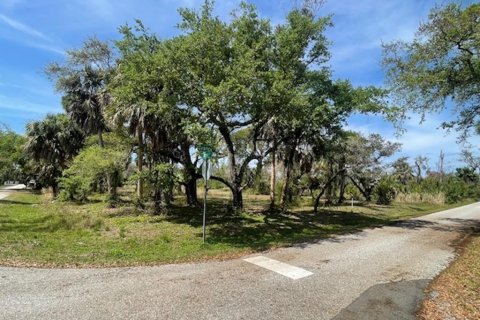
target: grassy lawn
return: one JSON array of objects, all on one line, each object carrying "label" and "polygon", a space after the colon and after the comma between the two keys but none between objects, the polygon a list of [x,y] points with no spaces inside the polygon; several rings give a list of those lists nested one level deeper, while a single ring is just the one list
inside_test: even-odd
[{"label": "grassy lawn", "polygon": [[426,204],[396,204],[392,206],[367,205],[354,207],[344,206],[325,208],[313,215],[309,206],[298,206],[286,214],[265,214],[268,203],[268,196],[246,196],[246,213],[235,215],[227,213],[228,194],[212,191],[207,218],[207,243],[202,245],[202,209],[185,207],[179,204],[173,207],[168,215],[154,216],[135,209],[128,203],[116,209],[106,209],[104,203],[99,200],[84,204],[53,202],[44,200],[43,196],[26,192],[16,192],[7,199],[0,200],[0,265],[55,266],[109,266],[142,265],[235,257],[251,252],[307,241],[313,241],[339,234],[355,232],[366,228],[386,225],[395,220],[418,216],[451,207]]},{"label": "grassy lawn", "polygon": [[432,297],[424,302],[419,315],[421,319],[429,320],[436,319],[480,319],[480,235],[478,232],[466,243],[464,248],[462,248],[460,257],[435,280],[429,288],[430,294]]}]

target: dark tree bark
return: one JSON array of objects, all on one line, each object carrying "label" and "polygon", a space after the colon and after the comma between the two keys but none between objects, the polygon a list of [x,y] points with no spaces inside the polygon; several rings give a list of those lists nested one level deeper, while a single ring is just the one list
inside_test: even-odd
[{"label": "dark tree bark", "polygon": [[[137,162],[138,170],[140,174],[143,172],[143,153],[144,149],[143,136],[143,131],[140,125],[137,129],[138,143],[137,158]],[[144,189],[144,182],[142,177],[141,176],[138,180],[137,185],[137,195],[139,199],[143,199]]]},{"label": "dark tree bark", "polygon": [[295,148],[294,146],[290,146],[287,150],[284,162],[285,166],[285,173],[283,187],[282,186],[281,204],[282,210],[285,211],[286,209],[287,204],[291,201],[291,195],[290,182],[293,169],[295,153]]},{"label": "dark tree bark", "polygon": [[182,160],[185,170],[186,176],[186,180],[184,185],[185,187],[185,192],[186,196],[187,204],[192,207],[196,206],[198,204],[197,187],[197,177],[198,179],[197,169],[194,163],[192,162],[190,152],[190,143],[185,142],[180,145],[180,149],[181,147]]},{"label": "dark tree bark", "polygon": [[[251,161],[262,158],[256,154],[255,145],[256,136],[254,139],[254,150],[245,158],[240,166],[237,164],[236,153],[229,128],[225,125],[220,124],[219,131],[222,136],[227,147],[228,159],[229,175],[230,181],[228,182],[223,179],[217,181],[220,181],[229,187],[232,193],[232,205],[235,210],[243,208],[243,182],[245,174],[247,170],[248,165]],[[269,150],[266,154],[269,154]]]},{"label": "dark tree bark", "polygon": [[344,193],[345,195],[346,181],[345,163],[345,159],[343,156],[342,158],[339,165],[340,173],[338,177],[339,179],[339,192],[338,203],[340,204],[344,202],[345,200],[345,198]]},{"label": "dark tree bark", "polygon": [[374,188],[365,187],[365,188],[361,186],[361,184],[351,177],[349,177],[352,182],[355,186],[362,194],[367,202],[370,202],[371,200],[373,189]]},{"label": "dark tree bark", "polygon": [[321,198],[325,192],[336,178],[337,178],[338,175],[343,173],[343,171],[337,174],[333,175],[325,184],[315,199],[314,208],[313,212],[316,213],[318,212],[318,208],[320,203]]},{"label": "dark tree bark", "polygon": [[271,167],[270,186],[270,209],[274,209],[275,207],[275,191],[276,181],[276,147],[272,152],[272,162]]}]

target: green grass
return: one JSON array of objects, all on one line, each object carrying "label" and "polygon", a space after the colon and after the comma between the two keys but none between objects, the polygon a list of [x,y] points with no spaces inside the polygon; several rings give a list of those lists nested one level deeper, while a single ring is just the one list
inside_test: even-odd
[{"label": "green grass", "polygon": [[202,208],[190,208],[179,205],[173,207],[168,215],[154,216],[135,209],[127,203],[117,209],[105,209],[105,204],[97,200],[86,204],[77,204],[45,201],[41,195],[24,192],[16,192],[7,199],[0,200],[0,264],[7,265],[50,266],[111,266],[164,263],[231,258],[247,253],[302,242],[322,239],[338,234],[356,232],[365,228],[384,226],[395,220],[418,216],[449,207],[421,204],[385,206],[371,205],[353,207],[343,206],[324,209],[314,215],[309,207],[296,208],[287,214],[267,214],[263,211],[268,203],[267,197],[247,196],[246,201],[249,205],[245,213],[234,215],[226,212],[225,205],[228,199],[220,194],[210,201],[208,213],[207,244],[202,244]]}]

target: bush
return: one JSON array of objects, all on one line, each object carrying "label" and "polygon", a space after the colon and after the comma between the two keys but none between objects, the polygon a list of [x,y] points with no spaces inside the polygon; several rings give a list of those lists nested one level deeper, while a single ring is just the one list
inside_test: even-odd
[{"label": "bush", "polygon": [[463,180],[459,178],[454,176],[450,176],[446,181],[445,190],[446,199],[448,203],[454,203],[468,198],[473,199],[480,197],[480,188],[478,184],[474,183],[468,183]]},{"label": "bush", "polygon": [[59,195],[59,199],[62,201],[69,201],[74,200],[79,201],[83,201],[87,200],[87,198],[91,191],[91,180],[87,178],[81,176],[75,175],[71,175],[69,176],[65,176],[59,179],[61,188],[62,188]]},{"label": "bush", "polygon": [[126,160],[128,159],[129,153],[123,146],[118,148],[108,147],[103,148],[97,145],[93,145],[85,148],[75,157],[70,167],[63,172],[63,176],[59,179],[61,190],[61,200],[77,200],[82,201],[86,200],[88,195],[92,193],[94,185],[106,180],[110,181],[111,187],[109,198],[109,202],[113,204],[116,197],[116,188],[123,182],[122,174]]},{"label": "bush", "polygon": [[386,177],[381,179],[375,190],[375,193],[377,197],[377,204],[386,205],[390,205],[395,200],[396,194],[396,189],[393,180],[388,177]]}]

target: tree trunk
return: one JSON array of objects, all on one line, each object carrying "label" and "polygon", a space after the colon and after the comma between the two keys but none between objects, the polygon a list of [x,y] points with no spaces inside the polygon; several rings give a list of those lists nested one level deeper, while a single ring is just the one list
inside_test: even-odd
[{"label": "tree trunk", "polygon": [[342,204],[345,200],[345,193],[346,183],[346,179],[344,174],[343,173],[340,177],[339,195],[338,202],[340,204]]},{"label": "tree trunk", "polygon": [[103,138],[103,134],[101,130],[99,131],[98,132],[98,137],[99,145],[102,149],[103,148],[105,147]]},{"label": "tree trunk", "polygon": [[344,157],[342,157],[339,166],[339,192],[338,203],[340,204],[344,202],[345,200],[345,195],[344,197],[346,185],[346,174],[345,163],[346,161]]},{"label": "tree trunk", "polygon": [[325,186],[316,198],[314,204],[314,208],[313,212],[316,213],[318,212],[318,209],[320,202],[321,197],[324,193],[326,189]]},{"label": "tree trunk", "polygon": [[237,168],[235,152],[233,142],[231,139],[230,134],[229,128],[224,126],[218,128],[223,137],[225,141],[227,147],[228,155],[228,163],[230,176],[232,196],[232,205],[234,210],[241,209],[243,208],[243,200],[241,184],[242,177],[238,175],[238,168]]},{"label": "tree trunk", "polygon": [[197,189],[197,170],[195,164],[191,160],[190,149],[190,145],[187,143],[182,143],[181,146],[183,162],[184,162],[184,168],[186,175],[185,190],[186,198],[188,206],[193,207],[198,204]]},{"label": "tree trunk", "polygon": [[368,192],[361,187],[354,179],[350,177],[350,179],[355,186],[362,194],[365,198],[366,201],[369,202],[371,201],[371,192]]},{"label": "tree trunk", "polygon": [[242,209],[243,207],[243,200],[242,189],[237,186],[234,185],[233,189],[232,190],[233,200],[232,204],[234,209]]},{"label": "tree trunk", "polygon": [[144,149],[143,142],[143,135],[140,126],[137,130],[138,141],[137,160],[138,169],[140,176],[137,182],[137,195],[139,199],[142,199],[144,194],[144,181],[141,175],[143,171],[143,147]]},{"label": "tree trunk", "polygon": [[271,175],[270,178],[270,209],[273,209],[275,206],[275,195],[276,175],[276,150],[273,150],[272,153]]},{"label": "tree trunk", "polygon": [[154,212],[155,214],[159,214],[163,212],[164,210],[164,206],[162,196],[162,190],[158,188],[155,188],[154,195]]},{"label": "tree trunk", "polygon": [[184,186],[185,186],[185,190],[187,202],[188,206],[192,207],[196,206],[198,202],[197,195],[197,179],[195,178],[189,177]]},{"label": "tree trunk", "polygon": [[108,172],[106,182],[107,180],[107,190],[109,197],[108,201],[109,201],[111,206],[113,206],[113,202],[117,199],[117,173],[109,173]]},{"label": "tree trunk", "polygon": [[52,184],[52,195],[54,199],[57,197],[59,189],[59,187],[57,183],[53,183],[55,184]]},{"label": "tree trunk", "polygon": [[293,168],[293,162],[295,154],[295,148],[290,148],[290,149],[287,154],[285,164],[285,173],[284,182],[282,190],[281,201],[281,205],[283,212],[286,208],[287,204],[291,199],[290,181]]}]

